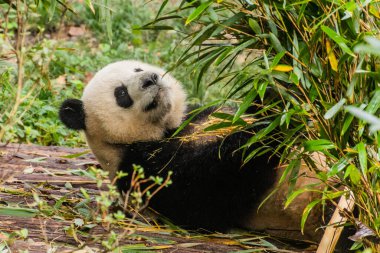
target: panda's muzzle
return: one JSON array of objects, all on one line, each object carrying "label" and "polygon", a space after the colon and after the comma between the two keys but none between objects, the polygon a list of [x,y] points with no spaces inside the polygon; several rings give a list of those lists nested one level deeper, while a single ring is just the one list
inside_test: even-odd
[{"label": "panda's muzzle", "polygon": [[149,77],[143,81],[143,83],[142,88],[146,89],[147,88],[154,85],[157,85],[159,77],[157,74],[154,73],[149,76],[151,77]]}]

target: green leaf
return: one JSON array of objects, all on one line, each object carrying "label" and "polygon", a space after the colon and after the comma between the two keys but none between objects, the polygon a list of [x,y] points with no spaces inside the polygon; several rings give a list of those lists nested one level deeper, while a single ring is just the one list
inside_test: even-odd
[{"label": "green leaf", "polygon": [[212,1],[208,1],[206,2],[205,2],[200,5],[190,14],[185,22],[185,26],[186,25],[190,23],[202,14],[212,3]]},{"label": "green leaf", "polygon": [[248,22],[250,27],[251,27],[251,28],[256,34],[260,34],[262,33],[261,28],[259,24],[256,20],[250,18]]},{"label": "green leaf", "polygon": [[62,196],[62,197],[58,199],[54,205],[54,209],[58,209],[57,210],[61,208],[62,204],[67,200],[67,197],[66,196]]},{"label": "green leaf", "polygon": [[258,90],[258,93],[261,100],[262,100],[263,102],[265,93],[267,90],[268,82],[266,81],[261,83],[260,84],[257,90]]},{"label": "green leaf", "polygon": [[281,118],[281,116],[279,116],[275,118],[275,120],[270,123],[266,128],[262,129],[258,132],[252,137],[247,141],[248,142],[241,147],[243,148],[248,147],[260,140],[272,131],[279,125]]},{"label": "green leaf", "polygon": [[301,231],[303,234],[305,224],[308,216],[309,216],[309,215],[311,211],[321,200],[322,199],[317,199],[313,201],[307,205],[303,212],[301,220]]},{"label": "green leaf", "polygon": [[285,51],[285,50],[282,45],[278,38],[272,33],[269,34],[270,41],[271,39],[272,44],[271,44],[276,51],[277,53],[281,53],[281,52]]},{"label": "green leaf", "polygon": [[380,106],[380,89],[377,89],[375,92],[375,93],[369,103],[365,110],[367,112],[371,114],[374,114],[379,110]]},{"label": "green leaf", "polygon": [[296,197],[303,193],[308,192],[315,191],[317,190],[313,190],[305,187],[306,188],[297,189],[299,190],[294,191],[288,196],[284,206],[284,210],[285,209],[293,202]]},{"label": "green leaf", "polygon": [[221,62],[225,60],[228,56],[240,53],[242,51],[247,48],[258,41],[257,40],[255,37],[254,39],[250,39],[242,43],[237,46],[233,47],[232,46],[227,48],[228,49],[224,49],[224,51],[218,58],[215,62],[215,65],[219,66]]},{"label": "green leaf", "polygon": [[27,238],[29,233],[28,234],[28,229],[24,228],[22,229],[17,232],[21,237],[21,238],[26,239]]},{"label": "green leaf", "polygon": [[86,150],[88,151],[85,151],[77,153],[64,156],[60,156],[63,158],[71,158],[69,159],[73,158],[77,158],[86,154],[90,153],[90,150]]},{"label": "green leaf", "polygon": [[58,0],[53,0],[50,2],[49,13],[49,21],[51,21],[55,13],[56,7]]},{"label": "green leaf", "polygon": [[362,142],[360,142],[357,146],[358,153],[359,157],[359,162],[362,173],[365,175],[367,174],[367,154],[365,144]]},{"label": "green leaf", "polygon": [[39,212],[38,210],[34,209],[26,208],[8,207],[0,207],[0,215],[12,216],[19,217],[35,217]]},{"label": "green leaf", "polygon": [[262,146],[260,147],[259,147],[254,150],[247,155],[244,159],[244,164],[246,164],[248,162],[260,152],[268,147]]},{"label": "green leaf", "polygon": [[318,139],[320,140],[313,140],[305,141],[303,144],[305,151],[318,151],[330,149],[335,148],[335,146],[331,141],[323,139]]},{"label": "green leaf", "polygon": [[331,177],[337,174],[343,170],[349,163],[349,158],[345,157],[340,158],[338,162],[337,162],[331,167],[329,173],[328,171],[328,176]]},{"label": "green leaf", "polygon": [[327,111],[324,116],[325,119],[330,119],[339,111],[340,111],[346,102],[347,100],[344,98],[341,99],[341,100]]},{"label": "green leaf", "polygon": [[209,38],[215,29],[215,25],[213,24],[209,24],[200,31],[197,34],[192,41],[192,42],[191,46],[198,45],[202,44],[202,42]]},{"label": "green leaf", "polygon": [[93,14],[95,14],[95,9],[94,8],[91,0],[85,0],[86,3],[88,7],[89,7]]},{"label": "green leaf", "polygon": [[347,115],[345,120],[341,131],[340,136],[342,136],[346,133],[349,128],[351,124],[353,119],[354,119],[354,116],[350,114]]},{"label": "green leaf", "polygon": [[164,0],[161,5],[158,12],[157,13],[155,20],[157,20],[163,10],[167,4],[169,0]]},{"label": "green leaf", "polygon": [[356,185],[359,184],[361,178],[361,174],[359,170],[352,164],[350,164],[347,168],[345,173],[344,178],[347,178],[349,176],[352,183]]},{"label": "green leaf", "polygon": [[290,163],[288,164],[286,168],[282,174],[278,184],[280,184],[285,181],[289,173],[295,169],[295,170],[299,171],[299,170],[301,163],[301,159],[292,159]]},{"label": "green leaf", "polygon": [[354,57],[356,57],[352,50],[347,46],[348,41],[339,35],[333,30],[330,28],[326,26],[322,25],[321,28],[331,39],[335,41],[344,52]]},{"label": "green leaf", "polygon": [[359,44],[354,48],[355,52],[360,53],[364,53],[371,54],[376,56],[380,56],[380,41],[378,38],[374,37],[365,37],[364,41],[365,40],[368,44],[364,44],[364,43]]},{"label": "green leaf", "polygon": [[238,111],[235,114],[232,122],[235,123],[240,117],[249,107],[252,103],[254,99],[255,99],[257,95],[257,91],[253,88],[251,88],[251,89],[248,93],[239,107]]},{"label": "green leaf", "polygon": [[191,122],[193,118],[206,109],[216,105],[220,103],[221,101],[222,100],[219,100],[212,102],[203,106],[198,108],[195,110],[191,112],[191,116],[185,121],[181,124],[173,134],[172,137],[176,136],[179,132]]},{"label": "green leaf", "polygon": [[285,54],[285,51],[282,51],[277,54],[276,55],[273,59],[272,63],[271,63],[270,67],[273,68],[278,65],[278,64]]}]

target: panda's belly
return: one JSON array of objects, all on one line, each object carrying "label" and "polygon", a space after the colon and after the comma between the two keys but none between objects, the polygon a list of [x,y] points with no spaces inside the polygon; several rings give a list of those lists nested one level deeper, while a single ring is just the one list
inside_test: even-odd
[{"label": "panda's belly", "polygon": [[[242,152],[234,152],[252,135],[245,133],[236,133],[224,139],[220,138],[215,141],[204,142],[201,146],[199,142],[183,142],[176,139],[171,139],[158,142],[144,142],[123,146],[123,158],[118,169],[129,173],[133,164],[141,165],[144,169],[146,176],[157,175],[165,177],[169,171],[173,171],[172,178],[173,183],[168,187],[161,190],[151,201],[150,206],[174,221],[177,225],[183,225],[193,228],[199,228],[223,230],[236,226],[247,216],[266,190],[272,186],[275,178],[275,168],[279,162],[275,157],[271,159],[265,155],[254,159],[242,167]],[[118,187],[123,190],[128,189],[129,177],[118,181]]]}]

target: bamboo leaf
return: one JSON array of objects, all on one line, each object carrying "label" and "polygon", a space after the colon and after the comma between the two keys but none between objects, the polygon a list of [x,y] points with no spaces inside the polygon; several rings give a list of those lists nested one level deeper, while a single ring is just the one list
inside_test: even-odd
[{"label": "bamboo leaf", "polygon": [[301,231],[303,234],[305,224],[308,216],[309,216],[310,213],[313,208],[319,203],[320,203],[321,199],[317,199],[313,201],[307,205],[303,212],[301,220]]},{"label": "bamboo leaf", "polygon": [[341,99],[341,100],[327,111],[324,116],[325,119],[330,119],[339,111],[340,111],[346,102],[347,100],[344,98]]},{"label": "bamboo leaf", "polygon": [[88,7],[89,7],[93,14],[95,14],[95,10],[93,4],[92,5],[92,0],[87,0],[85,1]]},{"label": "bamboo leaf", "polygon": [[323,139],[319,139],[317,140],[313,140],[305,141],[303,145],[305,149],[305,151],[319,151],[331,149],[336,147],[335,146],[331,141]]},{"label": "bamboo leaf", "polygon": [[356,57],[354,53],[352,51],[347,45],[348,41],[339,35],[334,31],[330,28],[326,26],[322,25],[321,28],[331,39],[335,41],[342,50],[346,53],[354,57]]},{"label": "bamboo leaf", "polygon": [[71,158],[69,159],[73,158],[77,158],[81,156],[85,155],[91,152],[90,150],[87,150],[85,151],[73,154],[62,156],[60,157],[65,158]]},{"label": "bamboo leaf", "polygon": [[279,65],[276,66],[272,68],[273,70],[283,72],[289,72],[293,70],[293,67],[292,66],[279,64]]},{"label": "bamboo leaf", "polygon": [[247,110],[257,95],[257,93],[256,89],[252,88],[248,93],[239,107],[238,111],[236,112],[232,121],[234,123],[238,120],[243,113]]},{"label": "bamboo leaf", "polygon": [[247,155],[244,160],[244,164],[245,164],[251,160],[253,158],[260,152],[266,148],[268,147],[262,146],[260,147],[259,147],[254,150]]},{"label": "bamboo leaf", "polygon": [[282,45],[278,38],[277,38],[275,34],[271,33],[269,35],[270,41],[271,39],[272,44],[271,44],[278,54],[279,53],[285,51],[285,50]]},{"label": "bamboo leaf", "polygon": [[278,64],[285,54],[285,51],[282,51],[277,54],[276,55],[273,59],[272,64],[271,62],[271,67],[274,68],[277,64],[278,66]]},{"label": "bamboo leaf", "polygon": [[301,160],[299,159],[293,159],[288,165],[282,174],[278,184],[280,184],[285,181],[285,180],[290,172],[294,170],[293,169],[299,170],[301,164]]},{"label": "bamboo leaf", "polygon": [[341,131],[340,136],[343,136],[347,131],[351,125],[352,121],[354,118],[354,116],[350,114],[347,115],[345,120]]},{"label": "bamboo leaf", "polygon": [[58,0],[53,0],[50,2],[49,11],[49,21],[51,21],[55,13],[56,9],[56,7]]},{"label": "bamboo leaf", "polygon": [[367,174],[367,154],[365,144],[362,142],[360,142],[357,146],[358,154],[359,158],[359,162],[362,173],[365,175]]},{"label": "bamboo leaf", "polygon": [[256,20],[250,18],[248,21],[249,25],[253,31],[257,34],[261,34],[262,33],[261,28],[259,24]]},{"label": "bamboo leaf", "polygon": [[218,100],[213,102],[212,102],[203,106],[198,108],[195,110],[191,112],[191,116],[181,124],[173,134],[172,137],[176,136],[181,130],[191,122],[193,118],[206,109],[216,105],[220,103],[221,101],[222,100]]},{"label": "bamboo leaf", "polygon": [[259,96],[262,101],[264,100],[264,96],[267,89],[268,83],[267,81],[260,83],[259,87],[257,89]]},{"label": "bamboo leaf", "polygon": [[248,147],[260,140],[275,129],[279,124],[281,119],[281,116],[279,116],[274,119],[266,128],[262,129],[258,132],[252,137],[248,140],[246,144],[241,147],[243,148]]},{"label": "bamboo leaf", "polygon": [[326,40],[326,49],[331,68],[336,72],[338,71],[338,62],[333,51],[331,47],[330,41],[328,40]]},{"label": "bamboo leaf", "polygon": [[157,20],[163,10],[167,4],[169,0],[164,0],[161,5],[157,13],[155,20]]},{"label": "bamboo leaf", "polygon": [[380,89],[378,88],[372,98],[365,110],[367,113],[374,114],[379,110],[380,106]]},{"label": "bamboo leaf", "polygon": [[0,207],[0,215],[10,216],[21,217],[35,217],[39,212],[38,210],[34,209],[26,208],[8,207]]},{"label": "bamboo leaf", "polygon": [[212,3],[212,1],[208,1],[206,2],[205,2],[200,5],[190,14],[185,22],[185,25],[187,25],[193,21],[203,13]]},{"label": "bamboo leaf", "polygon": [[360,182],[361,176],[361,174],[359,170],[352,164],[350,164],[347,168],[345,173],[344,178],[350,177],[351,182],[356,185]]},{"label": "bamboo leaf", "polygon": [[306,188],[297,189],[299,190],[294,191],[288,196],[284,206],[284,210],[285,209],[293,202],[295,198],[299,196],[299,195],[303,193],[312,191],[316,191],[317,190],[312,190],[308,188],[304,187]]}]

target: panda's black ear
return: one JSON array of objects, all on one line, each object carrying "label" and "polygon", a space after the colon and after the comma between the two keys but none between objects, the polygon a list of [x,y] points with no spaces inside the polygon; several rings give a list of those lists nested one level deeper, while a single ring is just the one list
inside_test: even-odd
[{"label": "panda's black ear", "polygon": [[61,121],[69,128],[76,130],[85,130],[86,126],[85,125],[85,114],[84,110],[83,103],[81,100],[77,99],[66,99],[62,104],[59,111],[59,116]]}]

